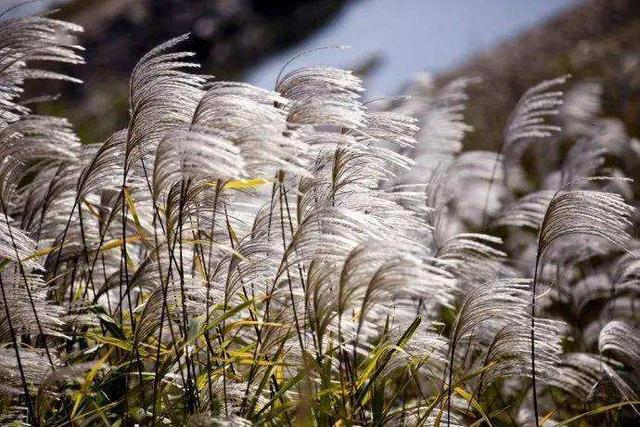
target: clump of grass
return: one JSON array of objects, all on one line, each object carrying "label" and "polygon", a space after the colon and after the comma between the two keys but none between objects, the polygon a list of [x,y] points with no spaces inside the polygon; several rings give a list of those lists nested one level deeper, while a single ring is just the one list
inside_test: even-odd
[{"label": "clump of grass", "polygon": [[[362,104],[360,80],[348,71],[318,66],[280,75],[273,91],[195,73],[190,53],[178,51],[184,36],[166,42],[145,55],[132,72],[129,90],[130,124],[102,143],[81,145],[66,120],[34,115],[20,97],[25,78],[70,78],[32,68],[41,61],[82,62],[73,36],[77,27],[43,17],[0,22],[0,220],[1,294],[0,333],[6,346],[0,350],[2,420],[37,425],[295,424],[340,425],[530,424],[595,417],[621,422],[635,416],[640,337],[634,307],[638,286],[636,243],[627,234],[633,223],[634,188],[621,177],[637,157],[636,142],[611,130],[592,107],[582,115],[580,93],[574,94],[570,110],[561,108],[565,78],[544,82],[526,93],[512,115],[500,153],[461,152],[464,135],[472,129],[462,121],[467,87],[473,80],[457,81],[437,92],[422,80],[410,86],[411,97]],[[519,160],[528,152],[541,162],[529,168]],[[571,123],[564,132],[550,118]]]}]

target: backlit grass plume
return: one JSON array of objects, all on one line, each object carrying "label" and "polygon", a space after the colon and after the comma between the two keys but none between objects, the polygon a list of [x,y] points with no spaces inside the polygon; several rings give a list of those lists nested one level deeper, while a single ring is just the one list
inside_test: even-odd
[{"label": "backlit grass plume", "polygon": [[[179,50],[186,35],[166,42],[144,55],[132,72],[129,88],[129,125],[100,143],[82,145],[65,119],[34,115],[21,95],[26,79],[75,79],[39,69],[44,61],[81,63],[73,25],[45,18],[27,18],[0,22],[0,335],[1,421],[38,425],[396,425],[536,424],[587,418],[620,423],[637,416],[640,340],[635,309],[640,281],[636,243],[628,234],[634,223],[634,188],[622,177],[639,154],[625,135],[614,138],[596,110],[580,111],[581,92],[573,93],[571,115],[560,109],[566,77],[542,83],[523,95],[506,130],[501,152],[462,152],[464,134],[473,130],[462,121],[467,88],[474,80],[456,81],[438,92],[421,79],[408,86],[411,97],[363,103],[361,80],[348,71],[318,66],[281,73],[272,91],[199,74],[190,53]],[[544,145],[549,156],[544,165],[527,172],[520,158]],[[560,148],[571,137],[583,148],[562,156]],[[551,118],[573,122],[566,134]]]}]

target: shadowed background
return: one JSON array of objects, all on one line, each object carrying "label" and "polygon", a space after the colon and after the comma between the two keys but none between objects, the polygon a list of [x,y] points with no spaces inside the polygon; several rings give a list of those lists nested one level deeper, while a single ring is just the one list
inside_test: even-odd
[{"label": "shadowed background", "polygon": [[296,60],[293,66],[323,64],[355,69],[365,78],[366,98],[396,95],[416,73],[424,71],[434,74],[438,86],[458,76],[482,77],[482,82],[473,88],[467,119],[479,132],[468,136],[466,143],[469,148],[496,147],[506,115],[526,88],[542,80],[569,73],[580,79],[597,78],[604,87],[604,113],[622,117],[632,135],[638,135],[638,79],[631,77],[639,62],[637,40],[640,35],[640,10],[634,0],[548,0],[537,2],[521,0],[396,0],[285,0],[271,1],[249,0],[61,0],[26,3],[8,13],[15,16],[52,10],[55,16],[85,26],[81,41],[86,50],[87,64],[71,72],[85,81],[84,85],[52,87],[53,91],[65,94],[57,102],[44,104],[41,111],[69,117],[86,143],[101,140],[115,129],[126,126],[127,78],[136,61],[149,49],[168,38],[187,32],[193,34],[187,47],[197,53],[197,61],[205,64],[203,71],[222,79],[242,79],[266,88],[272,88],[279,70],[291,56],[308,49],[339,44],[351,46],[349,50],[328,49],[311,52]]}]

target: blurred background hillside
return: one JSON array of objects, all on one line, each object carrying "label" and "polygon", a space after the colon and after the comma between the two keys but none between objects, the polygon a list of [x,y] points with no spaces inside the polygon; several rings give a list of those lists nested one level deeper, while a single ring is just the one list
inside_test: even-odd
[{"label": "blurred background hillside", "polygon": [[459,76],[481,77],[481,83],[474,85],[466,119],[481,132],[469,134],[466,143],[469,148],[495,147],[509,111],[528,87],[542,80],[569,73],[578,81],[595,81],[602,89],[604,114],[622,118],[632,136],[640,134],[640,9],[637,0],[546,0],[542,1],[510,0],[325,0],[321,1],[303,0],[47,0],[41,1],[5,0],[6,17],[47,12],[83,26],[86,30],[79,41],[86,49],[86,65],[74,68],[70,73],[86,81],[84,85],[50,87],[53,93],[65,93],[56,102],[41,104],[40,110],[69,117],[86,143],[101,140],[112,131],[126,125],[127,77],[140,56],[163,40],[187,32],[192,32],[189,48],[196,52],[198,61],[204,64],[203,71],[222,79],[242,79],[270,89],[282,65],[294,54],[310,49],[338,44],[351,46],[350,50],[328,49],[311,52],[296,60],[295,65],[325,64],[355,69],[365,78],[366,98],[392,96],[402,92],[417,73],[427,72],[434,76],[434,83],[437,87]]}]

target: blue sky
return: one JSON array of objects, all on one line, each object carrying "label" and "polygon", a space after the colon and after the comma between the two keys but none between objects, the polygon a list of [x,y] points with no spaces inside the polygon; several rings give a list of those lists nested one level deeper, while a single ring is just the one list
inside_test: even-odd
[{"label": "blue sky", "polygon": [[291,56],[308,49],[339,44],[351,46],[348,51],[332,49],[313,52],[298,59],[292,64],[293,68],[305,65],[330,65],[350,68],[374,54],[379,54],[384,61],[380,68],[366,83],[368,97],[392,95],[414,74],[421,71],[436,72],[449,68],[462,61],[471,54],[479,52],[570,5],[574,4],[576,0],[358,0],[346,8],[334,21],[310,38],[281,54],[271,57],[248,72],[246,77],[251,83],[271,89],[281,67]]}]

